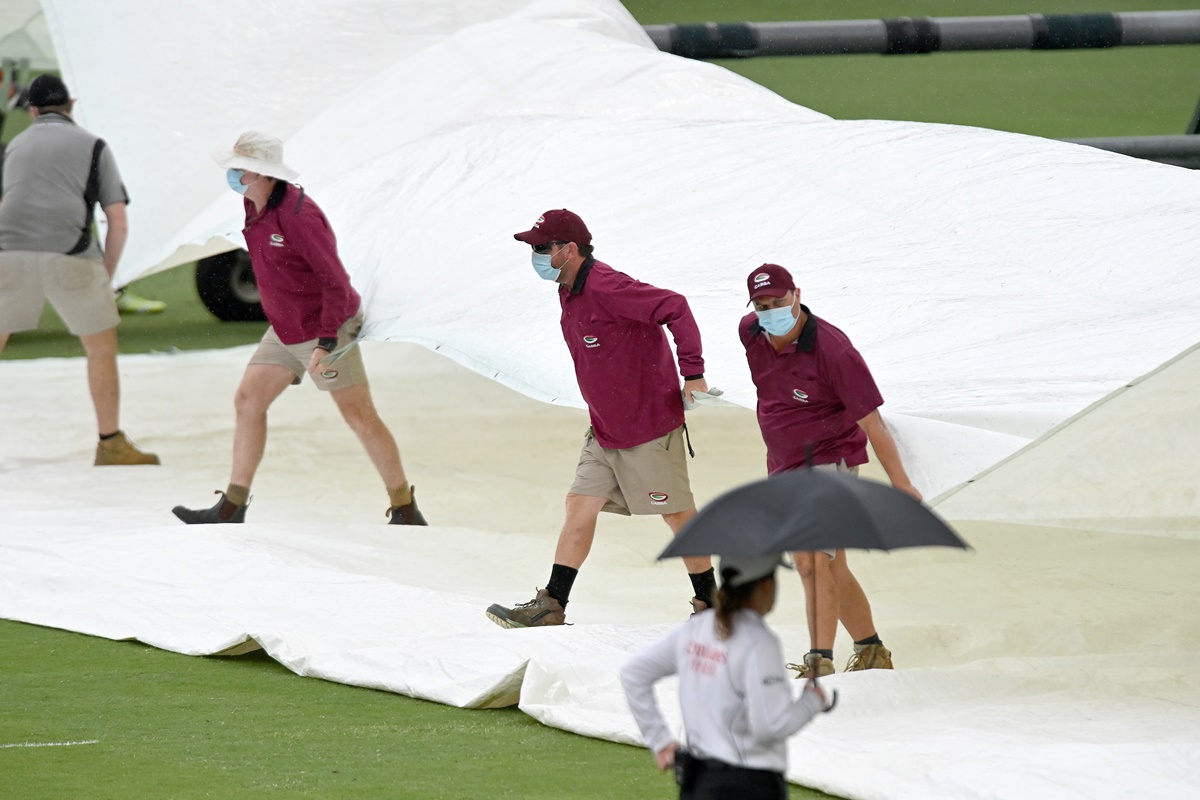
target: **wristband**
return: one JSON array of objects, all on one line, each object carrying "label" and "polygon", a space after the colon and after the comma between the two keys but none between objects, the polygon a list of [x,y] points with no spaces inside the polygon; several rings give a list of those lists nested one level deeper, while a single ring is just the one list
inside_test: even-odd
[{"label": "wristband", "polygon": [[700,380],[704,378],[703,372],[700,374],[687,376],[683,376],[685,381],[689,381]]},{"label": "wristband", "polygon": [[337,348],[337,337],[320,337],[318,340],[317,347],[331,353]]}]

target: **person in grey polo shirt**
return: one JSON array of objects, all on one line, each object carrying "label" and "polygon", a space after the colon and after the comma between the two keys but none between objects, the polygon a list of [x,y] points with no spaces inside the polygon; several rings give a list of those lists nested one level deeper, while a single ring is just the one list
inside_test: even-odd
[{"label": "person in grey polo shirt", "polygon": [[[34,124],[13,139],[4,155],[3,183],[0,187],[0,353],[12,333],[36,329],[45,302],[49,300],[72,334],[80,338],[87,356],[89,386],[96,414],[99,436],[94,464],[99,465],[159,464],[158,456],[141,450],[120,431],[116,325],[120,321],[110,282],[127,237],[126,207],[128,198],[111,150],[99,138],[75,124],[71,116],[74,102],[61,78],[41,74],[29,85],[28,100]],[[99,203],[108,224],[103,248],[93,232],[93,213]]]}]

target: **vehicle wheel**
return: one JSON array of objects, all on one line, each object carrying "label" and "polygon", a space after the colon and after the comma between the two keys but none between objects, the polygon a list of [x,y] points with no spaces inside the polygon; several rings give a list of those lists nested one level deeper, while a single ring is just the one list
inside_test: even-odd
[{"label": "vehicle wheel", "polygon": [[196,263],[196,287],[202,303],[214,316],[223,321],[266,321],[260,300],[260,296],[247,251],[235,250],[202,259]]}]

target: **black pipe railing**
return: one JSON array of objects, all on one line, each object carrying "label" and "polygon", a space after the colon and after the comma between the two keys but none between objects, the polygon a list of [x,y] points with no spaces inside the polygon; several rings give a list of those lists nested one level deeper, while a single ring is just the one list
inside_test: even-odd
[{"label": "black pipe railing", "polygon": [[1200,44],[1200,11],[1160,11],[1106,13],[932,18],[922,17],[866,20],[679,24],[647,25],[643,27],[659,49],[689,58],[705,59],[765,56],[856,54],[906,55],[937,52],[1029,49],[1041,50],[1160,45]]}]

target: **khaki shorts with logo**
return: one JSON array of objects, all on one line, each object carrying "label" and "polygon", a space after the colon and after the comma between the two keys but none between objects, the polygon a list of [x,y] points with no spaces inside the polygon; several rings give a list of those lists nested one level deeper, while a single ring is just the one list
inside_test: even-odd
[{"label": "khaki shorts with logo", "polygon": [[87,336],[116,327],[120,321],[109,276],[102,262],[91,259],[54,253],[29,251],[0,251],[0,335],[36,329],[46,301],[50,302],[71,333],[76,336]]},{"label": "khaki shorts with logo", "polygon": [[[282,343],[272,327],[267,330],[249,363],[263,365],[278,365],[286,367],[294,373],[293,385],[299,385],[306,374],[318,341],[314,339],[298,344],[290,345]],[[314,382],[321,391],[331,391],[350,387],[368,381],[359,345],[354,345],[334,362],[323,367]],[[338,331],[338,347],[347,344],[357,335],[363,324],[363,317],[361,312],[341,326]]]},{"label": "khaki shorts with logo", "polygon": [[603,511],[628,515],[664,515],[689,510],[695,506],[688,475],[682,426],[665,435],[635,447],[624,449],[603,448],[595,439],[591,427],[587,431],[575,478],[569,490],[571,494],[608,498]]}]

